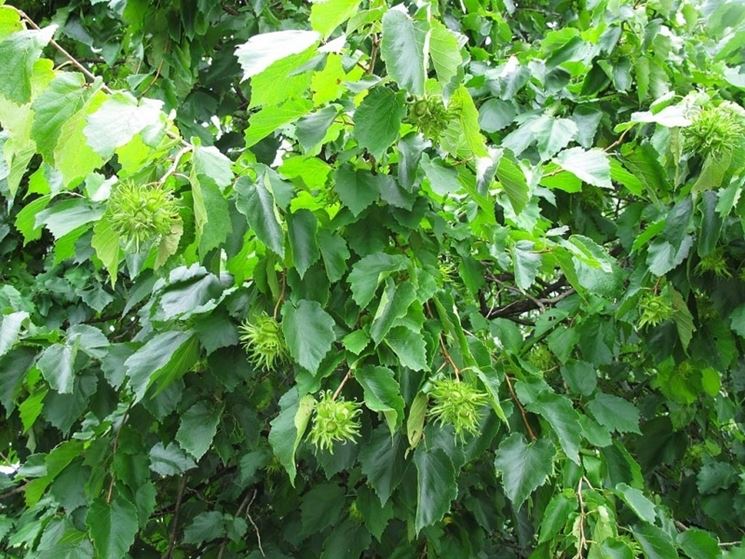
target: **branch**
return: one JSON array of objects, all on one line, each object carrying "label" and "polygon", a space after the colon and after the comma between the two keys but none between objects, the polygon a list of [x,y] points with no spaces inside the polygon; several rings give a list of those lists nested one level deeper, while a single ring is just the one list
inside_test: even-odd
[{"label": "branch", "polygon": [[170,534],[168,550],[164,556],[167,559],[172,559],[172,555],[175,547],[179,516],[184,491],[186,484],[187,478],[184,474],[181,478],[179,485]]}]

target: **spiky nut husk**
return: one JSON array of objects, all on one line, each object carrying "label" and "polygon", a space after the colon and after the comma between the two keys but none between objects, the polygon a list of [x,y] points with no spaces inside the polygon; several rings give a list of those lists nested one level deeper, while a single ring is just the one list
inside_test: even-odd
[{"label": "spiky nut husk", "polygon": [[343,398],[334,399],[331,391],[325,391],[321,396],[314,409],[313,424],[309,436],[310,443],[318,450],[332,452],[335,443],[339,442],[344,443],[353,441],[359,436],[361,407],[357,401],[348,401]]},{"label": "spiky nut husk", "polygon": [[722,251],[718,250],[700,259],[695,271],[700,273],[711,272],[715,274],[716,276],[730,278],[731,274],[729,267]]},{"label": "spiky nut husk", "polygon": [[669,297],[664,294],[656,294],[652,292],[647,292],[641,298],[639,304],[641,311],[641,315],[638,324],[638,328],[643,328],[648,325],[656,326],[672,318],[674,310]]},{"label": "spiky nut husk", "polygon": [[547,371],[553,368],[556,364],[553,353],[545,346],[540,344],[532,347],[527,357],[528,362],[540,371]]},{"label": "spiky nut husk", "polygon": [[728,154],[737,149],[741,149],[745,143],[745,109],[732,102],[724,102],[716,106],[708,106],[700,110],[695,116],[691,125],[683,130],[686,148],[704,158],[708,156],[718,158]]},{"label": "spiky nut husk", "polygon": [[279,364],[286,361],[288,357],[288,351],[280,325],[277,320],[265,313],[247,319],[239,328],[240,340],[248,355],[249,360],[257,367],[272,370]]},{"label": "spiky nut husk", "polygon": [[450,121],[454,117],[455,112],[445,106],[441,98],[437,96],[431,96],[418,99],[410,105],[409,114],[409,121],[422,131],[425,136],[434,140],[439,139],[440,135],[447,127]]},{"label": "spiky nut husk", "polygon": [[137,252],[145,243],[156,242],[171,233],[172,227],[179,217],[177,203],[170,192],[161,187],[145,185],[127,181],[115,187],[108,201],[106,210],[107,218],[111,223],[112,227],[121,238],[126,248],[134,248]]},{"label": "spiky nut husk", "polygon": [[470,383],[454,379],[445,378],[434,381],[430,396],[435,404],[430,408],[429,415],[442,425],[452,425],[456,436],[462,439],[468,434],[477,434],[481,416],[481,409],[487,401],[487,395]]}]

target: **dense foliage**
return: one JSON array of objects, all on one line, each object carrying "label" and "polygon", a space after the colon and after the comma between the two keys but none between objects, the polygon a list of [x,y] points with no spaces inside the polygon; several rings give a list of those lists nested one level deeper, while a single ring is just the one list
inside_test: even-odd
[{"label": "dense foliage", "polygon": [[745,200],[745,4],[740,0],[570,0],[432,2],[243,0],[21,0],[0,6],[0,404],[0,552],[5,557],[404,558],[427,557],[649,559],[745,558]]}]

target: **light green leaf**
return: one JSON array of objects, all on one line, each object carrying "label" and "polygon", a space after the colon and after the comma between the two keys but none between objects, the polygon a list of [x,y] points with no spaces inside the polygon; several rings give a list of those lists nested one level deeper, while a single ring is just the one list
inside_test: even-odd
[{"label": "light green leaf", "polygon": [[281,105],[273,106],[268,106],[255,113],[250,116],[248,127],[245,133],[245,143],[246,147],[251,147],[283,126],[291,123],[311,111],[313,107],[312,103],[305,99],[296,98],[289,99]]},{"label": "light green leaf", "polygon": [[200,460],[210,447],[215,436],[222,411],[219,406],[213,405],[209,406],[202,402],[198,402],[181,415],[180,425],[175,437],[181,447],[192,455],[196,460]]},{"label": "light green leaf", "polygon": [[504,153],[499,161],[496,172],[496,176],[506,193],[515,214],[519,214],[527,205],[530,198],[530,189],[524,174],[522,170],[512,155],[508,153]]},{"label": "light green leaf", "polygon": [[334,330],[335,320],[325,311],[317,301],[301,300],[296,303],[289,301],[282,307],[282,329],[291,355],[296,362],[311,373],[315,375],[322,360],[331,348],[336,338]]},{"label": "light green leaf", "polygon": [[504,491],[516,509],[519,509],[532,492],[544,483],[552,471],[555,451],[550,441],[546,438],[542,438],[529,444],[525,442],[524,437],[518,433],[513,433],[501,443],[496,452],[495,461],[495,468],[502,476]]},{"label": "light green leaf", "polygon": [[277,61],[294,54],[298,54],[310,48],[318,43],[321,37],[316,31],[295,30],[287,30],[260,34],[252,36],[248,41],[237,48],[235,54],[243,70],[243,81],[265,70]]},{"label": "light green leaf", "polygon": [[364,308],[368,305],[374,296],[380,281],[390,274],[404,269],[407,265],[407,258],[401,255],[392,255],[385,253],[375,253],[365,257],[355,264],[347,279],[352,291],[352,296],[357,305]]},{"label": "light green leaf", "polygon": [[568,496],[565,491],[554,495],[545,510],[540,524],[541,528],[538,542],[541,543],[552,540],[556,535],[560,533],[570,518],[570,515],[576,511],[578,507],[578,503],[575,496]]},{"label": "light green leaf", "polygon": [[103,157],[107,158],[112,156],[116,148],[123,146],[132,140],[135,135],[147,129],[156,130],[163,126],[162,100],[143,99],[138,102],[133,96],[128,93],[118,92],[111,96],[94,112],[88,116],[84,132],[88,145],[97,153]]},{"label": "light green leaf", "polygon": [[411,404],[406,426],[407,436],[410,448],[416,448],[420,441],[423,434],[425,420],[427,413],[427,409],[429,398],[426,394],[420,392],[415,397]]},{"label": "light green leaf", "polygon": [[610,162],[606,153],[602,150],[595,148],[588,150],[579,147],[575,147],[560,152],[554,159],[555,162],[567,171],[573,174],[586,183],[603,188],[612,188],[612,184],[610,178]]},{"label": "light green leaf", "polygon": [[478,111],[468,90],[464,85],[455,90],[450,98],[448,108],[454,113],[454,117],[450,118],[446,129],[441,133],[441,147],[452,155],[468,159],[482,157],[486,157],[488,153],[484,139],[480,131]]},{"label": "light green leaf", "polygon": [[111,285],[114,286],[116,282],[120,257],[120,239],[119,235],[115,230],[110,220],[105,217],[96,222],[93,228],[93,235],[91,241],[91,245],[96,252],[96,256],[100,259],[110,276]]},{"label": "light green leaf", "polygon": [[51,39],[56,29],[55,24],[39,30],[20,31],[9,36],[0,41],[0,58],[3,62],[0,66],[0,95],[17,104],[26,104],[31,98],[31,82],[34,65],[39,58],[43,48]]},{"label": "light green leaf", "polygon": [[222,245],[228,237],[232,231],[232,226],[229,207],[227,202],[220,190],[218,185],[211,180],[191,180],[196,234],[200,255],[206,255],[209,251]]},{"label": "light green leaf", "polygon": [[451,502],[457,497],[458,489],[456,481],[456,471],[451,460],[442,448],[436,448],[429,450],[419,447],[414,454],[414,461],[417,471],[417,504],[415,524],[415,529],[417,534],[424,528],[440,521],[449,510]]},{"label": "light green leaf", "polygon": [[532,241],[522,240],[517,242],[513,248],[513,261],[515,280],[518,287],[526,291],[534,282],[541,264],[541,255],[533,250],[533,245]]},{"label": "light green leaf", "polygon": [[195,148],[193,159],[195,170],[198,176],[207,177],[222,189],[230,185],[233,179],[232,161],[227,157],[214,146],[200,147]]},{"label": "light green leaf", "polygon": [[413,21],[400,5],[388,10],[383,17],[382,22],[383,26],[381,52],[381,56],[391,77],[396,81],[401,88],[408,90],[411,94],[420,96],[424,94],[424,84],[426,77],[426,68],[424,56],[424,49],[426,29],[422,22]]},{"label": "light green leaf", "polygon": [[85,87],[85,78],[82,74],[69,72],[60,72],[45,90],[33,101],[32,106],[35,115],[31,131],[31,137],[36,142],[37,150],[49,162],[54,162],[54,152],[62,127],[68,119],[83,107],[91,92],[90,88]]},{"label": "light green leaf", "polygon": [[11,350],[18,340],[22,327],[29,317],[29,313],[25,311],[18,311],[3,316],[0,320],[0,358]]},{"label": "light green leaf", "polygon": [[354,372],[354,379],[363,387],[365,404],[370,410],[383,413],[392,436],[403,417],[404,402],[400,392],[400,387],[394,375],[393,371],[386,367],[376,366],[367,366]]},{"label": "light green leaf", "polygon": [[311,28],[319,32],[325,38],[329,36],[334,30],[357,12],[361,0],[314,0],[311,10],[310,17]]},{"label": "light green leaf", "polygon": [[237,209],[248,219],[249,224],[259,240],[281,258],[284,258],[284,235],[278,217],[278,211],[275,205],[273,197],[263,184],[261,180],[253,185],[247,177],[241,177],[237,182],[235,188]]},{"label": "light green leaf", "polygon": [[86,524],[89,529],[92,540],[98,556],[110,559],[122,559],[134,542],[138,527],[137,509],[134,505],[121,495],[117,495],[110,504],[101,498],[95,500],[90,508],[86,517]]},{"label": "light green leaf", "polygon": [[279,399],[280,414],[271,422],[271,428],[268,439],[275,455],[287,472],[293,487],[296,475],[295,453],[302,438],[315,405],[315,401],[312,396],[307,395],[300,398],[296,388],[293,387]]},{"label": "light green leaf", "polygon": [[678,545],[689,558],[694,559],[716,559],[720,557],[720,553],[718,541],[710,533],[700,529],[692,528],[678,534],[677,539]]},{"label": "light green leaf", "polygon": [[443,87],[447,86],[450,82],[457,74],[459,68],[463,61],[460,51],[460,42],[453,32],[448,29],[443,23],[438,20],[434,19],[430,23],[430,56],[439,81]]},{"label": "light green leaf", "polygon": [[288,216],[288,233],[294,264],[300,277],[303,278],[308,269],[319,259],[320,255],[317,236],[317,221],[315,215],[310,211],[303,208]]},{"label": "light green leaf", "polygon": [[397,139],[402,119],[405,113],[404,101],[402,96],[395,93],[387,87],[377,87],[368,94],[356,110],[354,116],[355,123],[354,130],[354,135],[361,147],[365,148],[377,159],[381,159],[389,146]]}]

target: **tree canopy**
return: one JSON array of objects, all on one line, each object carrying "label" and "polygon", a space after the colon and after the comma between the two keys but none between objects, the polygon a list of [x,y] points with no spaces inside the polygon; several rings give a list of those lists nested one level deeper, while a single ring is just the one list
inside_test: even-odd
[{"label": "tree canopy", "polygon": [[745,154],[745,6],[741,0],[483,0],[387,2],[383,0],[167,0],[0,0],[0,464],[0,555],[15,558],[432,558],[743,559],[745,552]]}]

